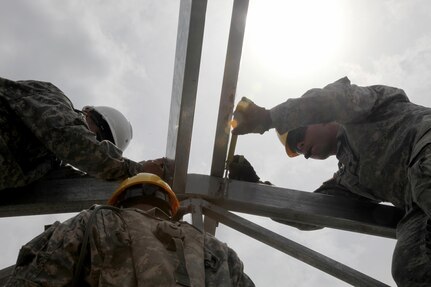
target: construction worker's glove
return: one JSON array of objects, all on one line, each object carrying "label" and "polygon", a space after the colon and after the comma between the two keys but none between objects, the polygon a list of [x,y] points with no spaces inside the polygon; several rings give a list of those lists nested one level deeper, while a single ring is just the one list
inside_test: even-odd
[{"label": "construction worker's glove", "polygon": [[153,160],[143,161],[139,163],[143,166],[143,168],[142,172],[152,173],[157,175],[171,186],[172,186],[173,182],[174,170],[175,165],[173,160],[172,160],[165,157],[164,158],[160,158]]},{"label": "construction worker's glove", "polygon": [[241,155],[234,155],[234,156],[231,163],[230,163],[228,167],[229,173],[229,178],[232,179],[242,181],[251,182],[255,182],[255,183],[259,182],[260,178],[259,177],[256,173],[253,167],[245,157]]},{"label": "construction worker's glove", "polygon": [[233,129],[231,134],[236,134],[238,135],[250,133],[257,133],[262,134],[268,130],[272,127],[272,120],[270,116],[270,111],[253,103],[252,101],[247,98],[243,97],[237,106],[234,112],[234,118],[232,122]]},{"label": "construction worker's glove", "polygon": [[230,163],[228,167],[229,173],[229,179],[232,179],[242,181],[258,183],[270,185],[273,185],[268,181],[262,182],[253,167],[250,163],[244,156],[240,155],[234,155],[234,156],[231,163]]}]

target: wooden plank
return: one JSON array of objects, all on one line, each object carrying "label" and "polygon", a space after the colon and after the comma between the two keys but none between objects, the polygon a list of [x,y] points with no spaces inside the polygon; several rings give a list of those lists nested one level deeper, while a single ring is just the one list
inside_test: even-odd
[{"label": "wooden plank", "polygon": [[208,203],[201,200],[201,204],[204,214],[209,215],[220,222],[259,241],[264,243],[293,257],[318,269],[337,278],[354,286],[364,286],[389,287],[389,286],[347,266],[315,251],[286,238],[265,228],[214,205]]},{"label": "wooden plank", "polygon": [[395,238],[395,231],[397,223],[403,215],[403,211],[391,206],[376,204],[366,201],[359,200],[287,189],[267,185],[231,180],[226,183],[223,179],[204,175],[192,174],[188,176],[187,195],[191,197],[200,197],[229,210],[269,217],[276,219],[339,229],[391,238]]},{"label": "wooden plank", "polygon": [[176,192],[180,194],[185,192],[185,188],[189,158],[196,98],[200,67],[201,55],[206,14],[207,0],[181,0],[177,38],[173,84],[170,113],[166,154],[168,158],[175,159],[176,164],[175,168],[173,188]]}]

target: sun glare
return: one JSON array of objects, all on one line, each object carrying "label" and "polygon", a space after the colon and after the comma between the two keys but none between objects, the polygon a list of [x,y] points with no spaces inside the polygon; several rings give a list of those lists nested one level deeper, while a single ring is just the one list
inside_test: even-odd
[{"label": "sun glare", "polygon": [[343,36],[343,20],[340,7],[335,1],[279,0],[257,0],[250,2],[246,31],[245,43],[244,48],[248,49],[255,62],[263,69],[276,76],[291,77],[306,73],[312,70],[319,70],[327,66],[342,48]]}]

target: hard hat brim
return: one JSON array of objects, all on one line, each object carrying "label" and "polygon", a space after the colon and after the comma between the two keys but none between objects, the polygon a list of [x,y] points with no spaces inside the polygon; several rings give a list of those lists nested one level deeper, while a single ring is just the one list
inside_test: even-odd
[{"label": "hard hat brim", "polygon": [[300,155],[300,154],[290,149],[289,145],[287,143],[285,146],[285,150],[288,156],[292,158]]},{"label": "hard hat brim", "polygon": [[[134,176],[123,181],[113,194],[106,204],[110,205],[115,206],[119,199],[122,194],[127,188],[137,184],[146,183],[152,184],[158,186],[162,189],[168,194],[170,201],[172,215],[175,215],[178,210],[180,206],[179,202],[175,194],[168,184],[161,179],[161,178],[156,175],[148,173],[141,173]],[[142,180],[143,176],[147,179]]]},{"label": "hard hat brim", "polygon": [[283,145],[285,148],[286,153],[288,156],[289,157],[295,157],[299,155],[301,155],[300,154],[294,151],[289,147],[288,142],[288,132],[287,132],[283,134],[278,133],[278,131],[276,131],[278,137],[280,141]]}]

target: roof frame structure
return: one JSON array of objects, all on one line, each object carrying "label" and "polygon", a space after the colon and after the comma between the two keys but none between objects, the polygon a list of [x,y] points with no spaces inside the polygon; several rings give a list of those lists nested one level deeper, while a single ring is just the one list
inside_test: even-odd
[{"label": "roof frame structure", "polygon": [[[390,206],[363,201],[322,194],[318,194],[259,184],[225,179],[201,174],[188,174],[187,179],[186,193],[178,196],[183,199],[194,198],[202,198],[216,205],[232,211],[267,217],[282,221],[320,226],[390,238],[395,238],[396,224],[403,215],[402,211]],[[6,217],[74,212],[78,212],[94,204],[104,204],[109,198],[117,186],[118,182],[109,182],[77,174],[73,175],[66,173],[62,170],[58,170],[50,177],[23,188],[19,188],[12,190],[5,190],[0,205],[0,217]]]},{"label": "roof frame structure", "polygon": [[189,209],[194,210],[198,207],[203,213],[232,228],[280,251],[320,270],[341,280],[354,286],[364,286],[389,287],[389,286],[362,273],[343,264],[317,252],[293,241],[269,230],[239,216],[232,213],[221,207],[211,204],[203,199],[189,199],[182,202],[183,206],[189,207]]},{"label": "roof frame structure", "polygon": [[[166,156],[175,160],[176,165],[173,188],[191,213],[193,224],[200,229],[204,229],[214,233],[218,221],[284,252],[348,283],[357,286],[388,286],[382,283],[313,251],[304,251],[298,244],[229,212],[233,211],[269,217],[287,223],[297,223],[328,227],[391,238],[395,238],[395,228],[403,213],[394,207],[356,200],[306,192],[253,183],[235,181],[223,178],[230,128],[229,123],[232,116],[239,70],[244,33],[249,0],[233,0],[233,8],[216,132],[211,169],[211,175],[188,174],[188,168],[195,107],[205,24],[207,0],[181,0],[178,30]],[[102,204],[107,200],[117,184],[92,178],[70,170],[56,171],[48,177],[29,186],[3,192],[4,197],[0,203],[0,217],[72,212],[77,212],[94,204]],[[12,266],[0,271],[0,283],[4,281],[12,270]]]}]

